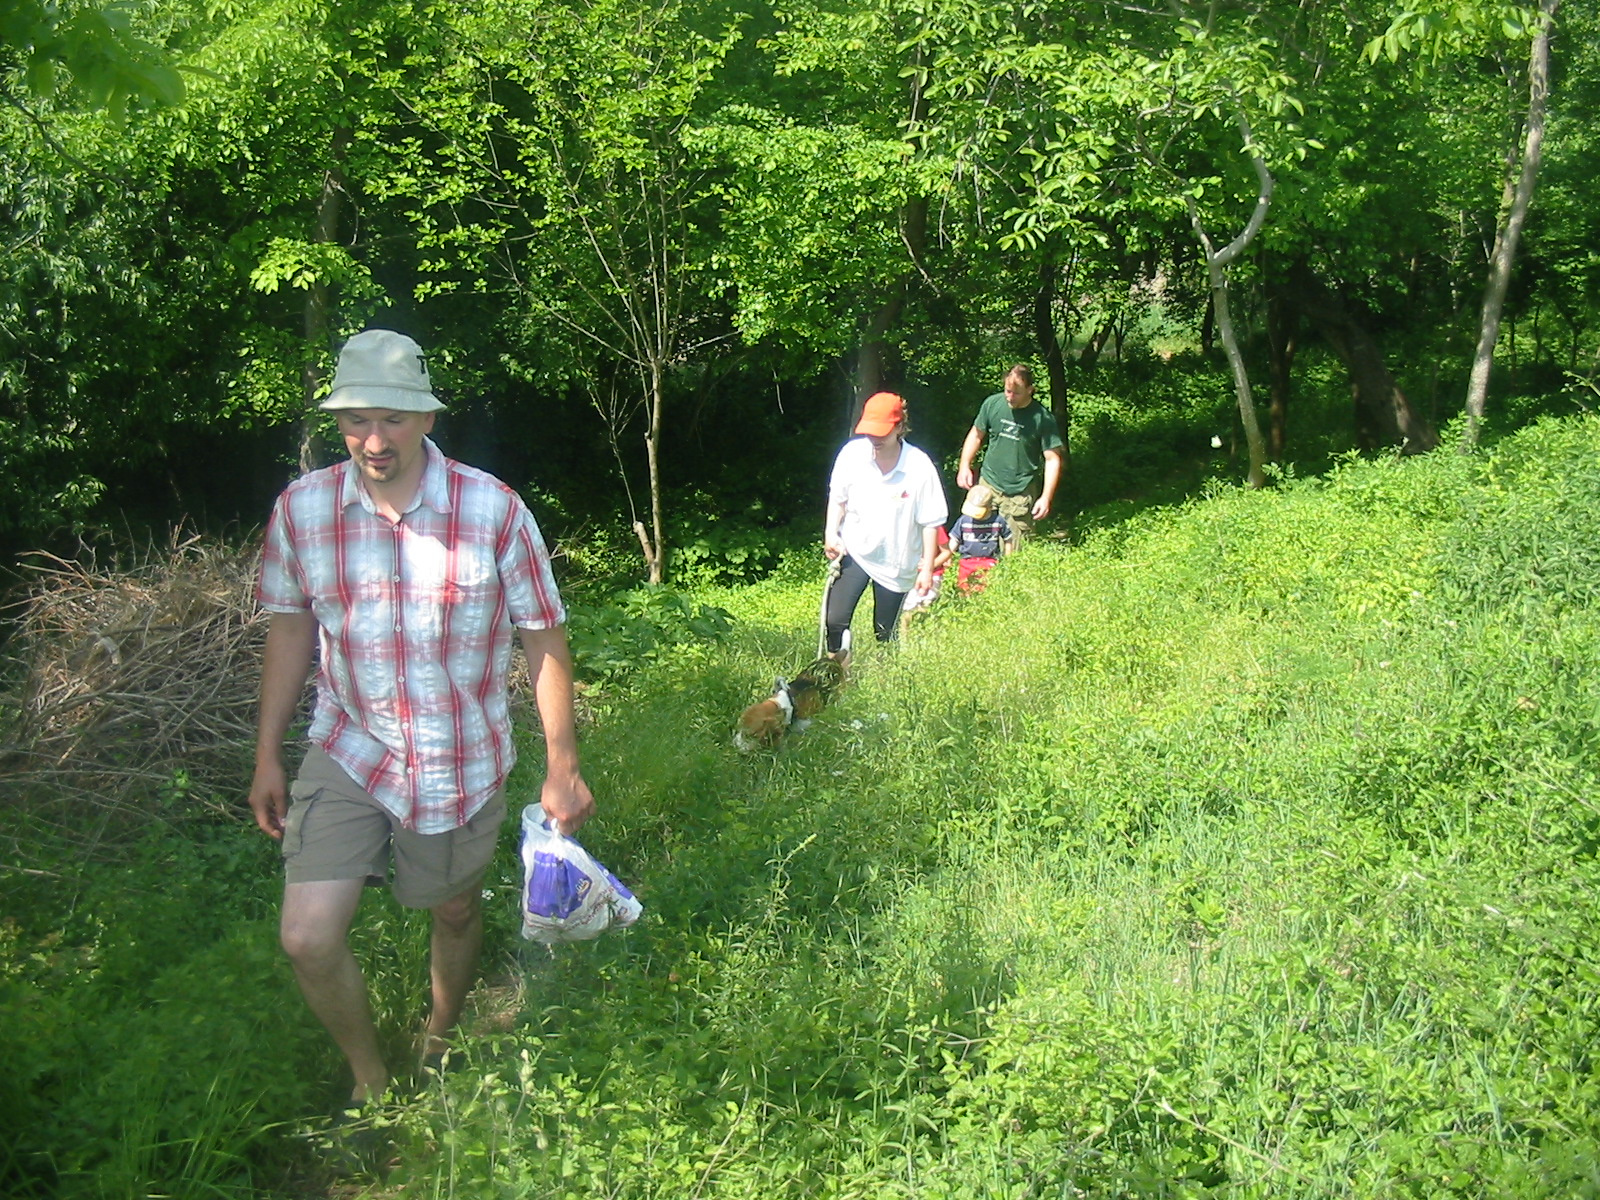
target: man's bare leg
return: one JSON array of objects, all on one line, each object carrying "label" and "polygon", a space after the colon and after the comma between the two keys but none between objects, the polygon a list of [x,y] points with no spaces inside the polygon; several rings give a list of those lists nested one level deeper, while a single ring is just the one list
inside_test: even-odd
[{"label": "man's bare leg", "polygon": [[432,1007],[423,1038],[422,1052],[424,1059],[441,1053],[447,1048],[445,1039],[458,1022],[477,970],[483,937],[483,924],[480,883],[476,883],[432,909],[431,964]]},{"label": "man's bare leg", "polygon": [[381,1094],[389,1083],[389,1074],[380,1049],[365,984],[358,965],[348,945],[347,934],[361,898],[363,879],[286,884],[280,931],[281,944],[290,959],[305,1001],[332,1037],[349,1064],[354,1080],[351,1100],[358,1104]]}]

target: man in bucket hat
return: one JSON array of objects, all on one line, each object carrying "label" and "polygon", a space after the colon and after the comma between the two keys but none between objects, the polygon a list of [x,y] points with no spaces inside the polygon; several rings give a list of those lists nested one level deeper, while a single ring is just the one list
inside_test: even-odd
[{"label": "man in bucket hat", "polygon": [[[291,482],[276,502],[266,533],[258,599],[271,616],[264,654],[255,774],[248,800],[260,828],[282,843],[286,880],[280,933],[304,997],[342,1052],[354,1076],[350,1103],[358,1106],[382,1093],[390,1081],[360,970],[346,939],[365,885],[389,881],[400,904],[430,910],[432,1007],[419,1046],[424,1066],[438,1065],[473,980],[482,936],[480,889],[506,810],[502,787],[515,758],[506,685],[515,635],[526,653],[547,751],[542,806],[565,833],[575,831],[593,813],[594,801],[580,773],[574,728],[571,662],[563,628],[565,615],[540,532],[518,494],[490,475],[446,458],[428,438],[439,409],[420,347],[409,336],[369,329],[345,343],[324,409],[335,413],[349,459]],[[282,748],[315,659],[318,689],[307,754],[291,787]]]}]

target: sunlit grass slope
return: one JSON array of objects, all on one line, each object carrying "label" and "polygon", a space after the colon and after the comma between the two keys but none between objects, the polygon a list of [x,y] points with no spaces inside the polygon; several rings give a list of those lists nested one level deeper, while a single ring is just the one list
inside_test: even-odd
[{"label": "sunlit grass slope", "polygon": [[855,682],[810,731],[775,753],[740,757],[727,736],[737,710],[814,651],[818,568],[800,563],[771,583],[714,598],[739,619],[723,649],[659,667],[586,733],[586,767],[606,809],[585,840],[643,893],[648,913],[639,927],[583,948],[522,954],[502,1032],[468,1041],[470,1068],[406,1112],[403,1165],[374,1191],[409,1195],[686,1197],[1519,1196],[1600,1195],[1600,1097],[1591,1050],[1600,1034],[1600,819],[1595,786],[1600,693],[1600,422],[1534,426],[1481,460],[1452,455],[1345,465],[1328,478],[1255,494],[1231,490],[1100,533],[1080,549],[1035,545],[1002,565],[981,598],[947,600],[899,649],[879,650],[860,627]]},{"label": "sunlit grass slope", "polygon": [[[696,597],[734,616],[720,642],[625,639],[583,731],[584,767],[603,808],[582,839],[648,906],[639,925],[551,955],[516,939],[518,868],[511,829],[490,882],[490,951],[452,1074],[380,1112],[397,1152],[390,1170],[333,1182],[317,1153],[325,1111],[346,1081],[273,946],[278,873],[270,843],[248,828],[190,822],[139,841],[121,867],[96,866],[59,917],[0,913],[0,1194],[31,1198],[312,1196],[573,1198],[1529,1197],[1600,1195],[1600,1089],[1591,1048],[1600,1040],[1600,616],[1600,421],[1572,420],[1527,428],[1485,455],[1357,463],[1257,494],[1231,489],[1095,530],[1081,547],[1037,543],[999,566],[981,597],[948,597],[898,648],[873,645],[862,609],[853,682],[810,730],[774,752],[740,756],[729,738],[737,711],[815,653],[821,561],[798,556],[764,584]],[[426,923],[373,896],[357,934],[385,1039],[402,1062],[425,1007]],[[595,646],[613,622],[719,622],[665,595],[583,626]],[[530,736],[512,807],[534,800],[540,752]],[[623,670],[641,645],[654,657],[631,678]]]},{"label": "sunlit grass slope", "polygon": [[[1359,462],[1260,494],[1230,489],[1095,530],[1081,547],[1035,544],[1000,565],[980,597],[948,597],[897,647],[874,646],[862,607],[853,682],[809,731],[769,754],[738,755],[729,736],[739,709],[815,654],[822,562],[798,556],[760,585],[695,598],[734,616],[721,642],[658,643],[646,668],[589,692],[583,764],[603,807],[583,841],[643,896],[642,923],[553,955],[518,940],[514,829],[490,878],[490,952],[452,1074],[380,1110],[398,1153],[388,1171],[333,1182],[317,1149],[342,1073],[273,947],[277,865],[265,837],[232,826],[147,838],[120,870],[100,869],[49,944],[90,950],[35,955],[29,923],[1,919],[0,1194],[28,1197],[825,1197],[1542,1197],[1600,1194],[1600,1089],[1591,1048],[1600,1041],[1600,420],[1534,425],[1483,455]],[[384,1037],[402,1062],[426,1004],[426,922],[373,897],[357,931]],[[540,753],[531,736],[513,807],[534,800]]]}]

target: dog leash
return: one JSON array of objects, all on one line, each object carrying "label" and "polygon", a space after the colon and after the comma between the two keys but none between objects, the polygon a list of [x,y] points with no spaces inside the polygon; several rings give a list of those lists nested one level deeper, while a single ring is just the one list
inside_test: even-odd
[{"label": "dog leash", "polygon": [[827,633],[826,629],[828,601],[832,586],[842,572],[842,558],[829,560],[828,570],[822,594],[819,612],[819,639],[817,655],[819,659],[827,654]]}]

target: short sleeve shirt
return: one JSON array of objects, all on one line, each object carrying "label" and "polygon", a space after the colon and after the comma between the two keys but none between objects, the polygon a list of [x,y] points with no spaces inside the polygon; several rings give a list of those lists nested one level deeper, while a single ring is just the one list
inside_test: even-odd
[{"label": "short sleeve shirt", "polygon": [[951,541],[956,544],[959,556],[965,558],[979,557],[998,558],[1003,550],[1003,543],[1012,538],[1013,532],[1009,523],[1003,515],[997,513],[980,520],[963,514],[952,526],[949,534]]},{"label": "short sleeve shirt", "polygon": [[1003,495],[1019,495],[1030,491],[1041,476],[1045,450],[1060,449],[1063,444],[1054,416],[1035,399],[1020,410],[1012,409],[1003,393],[996,393],[984,399],[974,424],[987,440],[979,477]]},{"label": "short sleeve shirt", "polygon": [[274,507],[266,535],[257,599],[271,613],[313,612],[320,630],[317,701],[308,736],[407,827],[430,834],[463,825],[501,787],[515,760],[507,684],[515,628],[544,629],[566,619],[544,541],[532,516],[514,491],[486,473],[448,459],[428,440],[424,473],[415,501],[396,523],[382,517],[349,461],[308,474],[288,485]]},{"label": "short sleeve shirt", "polygon": [[847,552],[874,582],[896,592],[907,592],[914,585],[922,548],[922,527],[943,525],[949,511],[936,468],[923,450],[903,442],[899,459],[890,473],[881,472],[874,461],[871,441],[859,436],[846,443],[837,456],[830,480],[829,503],[845,505],[839,534]]}]

